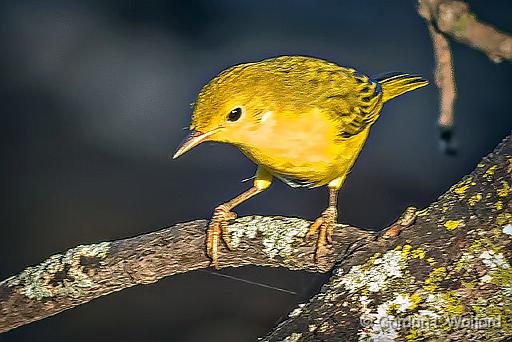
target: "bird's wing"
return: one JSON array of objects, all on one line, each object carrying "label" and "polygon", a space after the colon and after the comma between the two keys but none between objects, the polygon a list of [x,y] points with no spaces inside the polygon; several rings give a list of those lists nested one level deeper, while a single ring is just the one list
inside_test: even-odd
[{"label": "bird's wing", "polygon": [[[383,103],[383,95],[380,83],[351,68],[344,67],[322,60],[308,57],[296,56],[284,56],[267,61],[273,75],[282,80],[281,84],[285,86],[283,91],[276,91],[282,97],[290,96],[289,102],[296,106],[300,105],[301,98],[304,101],[303,106],[308,107],[313,103],[324,112],[329,114],[331,118],[339,127],[341,138],[353,136],[362,131],[377,119]],[[299,93],[300,98],[296,98]]]},{"label": "bird's wing", "polygon": [[340,135],[341,138],[347,138],[357,134],[376,121],[378,117],[383,104],[382,97],[382,89],[379,83],[370,79],[370,78],[351,69],[346,69],[347,77],[340,78],[339,82],[333,81],[329,90],[321,102],[322,109],[330,114],[331,118],[339,125]]}]

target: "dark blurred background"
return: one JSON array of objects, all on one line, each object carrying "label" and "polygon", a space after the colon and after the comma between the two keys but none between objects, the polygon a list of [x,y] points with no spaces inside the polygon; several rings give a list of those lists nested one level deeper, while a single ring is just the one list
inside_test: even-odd
[{"label": "dark blurred background", "polygon": [[[0,1],[0,88],[1,114],[0,137],[2,144],[0,275],[1,280],[52,254],[80,244],[123,238],[149,232],[174,223],[209,217],[214,207],[250,186],[240,180],[252,176],[256,167],[232,146],[205,144],[175,161],[169,159],[185,132],[195,95],[208,80],[230,65],[286,54],[313,55],[372,74],[393,70],[417,73],[433,81],[433,56],[430,38],[423,20],[416,14],[415,1],[232,1],[50,1]],[[510,63],[492,64],[485,55],[465,46],[453,44],[458,90],[456,137],[460,154],[452,158],[439,151],[436,122],[438,99],[435,85],[416,91],[387,104],[342,192],[339,205],[341,221],[370,229],[380,229],[394,220],[407,205],[426,206],[469,171],[509,133],[512,126],[510,103],[512,67]],[[0,336],[0,341],[62,340],[129,341],[246,341],[263,335],[298,303],[306,301],[320,286],[326,276],[276,269],[248,267],[221,273],[297,292],[292,294],[202,272],[194,272],[162,280],[156,284],[128,289]],[[326,189],[300,190],[276,182],[268,192],[239,206],[238,214],[285,215],[314,219],[327,205]],[[511,1],[471,1],[472,9],[483,19],[512,32]]]}]

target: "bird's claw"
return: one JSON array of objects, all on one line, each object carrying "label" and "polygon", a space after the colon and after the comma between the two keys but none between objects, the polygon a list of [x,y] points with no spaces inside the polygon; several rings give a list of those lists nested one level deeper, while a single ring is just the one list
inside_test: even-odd
[{"label": "bird's claw", "polygon": [[321,216],[316,219],[310,226],[308,231],[306,235],[306,239],[308,239],[312,236],[318,234],[318,236],[315,254],[315,261],[319,262],[318,261],[323,254],[326,245],[332,243],[332,235],[337,219],[337,211],[336,207],[329,207],[323,212]]},{"label": "bird's claw", "polygon": [[236,213],[230,211],[230,209],[225,205],[220,205],[215,209],[207,231],[207,254],[211,259],[214,267],[218,270],[218,253],[219,237],[222,236],[222,239],[225,243],[229,250],[232,250],[231,239],[228,228],[228,222],[236,218]]}]

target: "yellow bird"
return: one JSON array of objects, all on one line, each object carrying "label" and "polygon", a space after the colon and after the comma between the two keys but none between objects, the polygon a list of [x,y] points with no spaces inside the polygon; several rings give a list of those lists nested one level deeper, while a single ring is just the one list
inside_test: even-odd
[{"label": "yellow bird", "polygon": [[321,255],[326,244],[330,242],[333,229],[337,221],[337,195],[366,140],[371,126],[377,119],[384,103],[402,94],[427,85],[427,81],[420,77],[403,73],[394,73],[371,78],[349,68],[340,66],[321,59],[299,56],[282,56],[257,62],[238,65],[223,71],[201,90],[194,105],[189,134],[178,149],[173,158],[176,158],[204,141],[215,141],[235,145],[250,159],[258,165],[252,188],[216,208],[208,228],[207,252],[215,267],[218,267],[218,246],[220,236],[231,250],[228,223],[237,216],[231,210],[244,201],[268,188],[274,176],[292,187],[304,186],[309,187],[327,186],[329,190],[329,206],[309,228],[307,237],[318,234],[316,258]]}]

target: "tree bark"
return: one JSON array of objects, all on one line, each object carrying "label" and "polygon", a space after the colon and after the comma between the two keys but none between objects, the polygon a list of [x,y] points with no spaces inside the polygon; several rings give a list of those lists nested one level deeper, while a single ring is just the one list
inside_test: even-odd
[{"label": "tree bark", "polygon": [[331,278],[316,296],[290,313],[289,317],[267,336],[263,341],[350,341],[355,340],[374,341],[411,340],[473,340],[500,341],[512,337],[512,210],[511,206],[512,140],[509,135],[494,152],[483,159],[472,173],[450,189],[435,202],[420,212],[414,224],[406,228],[388,245],[377,252],[363,248],[336,264]]},{"label": "tree bark", "polygon": [[[379,339],[468,338],[497,340],[512,336],[512,225],[511,205],[512,139],[508,136],[494,152],[484,158],[473,173],[451,188],[434,203],[419,213],[415,223],[408,227],[392,225],[393,234],[376,234],[353,227],[338,225],[328,252],[317,265],[313,260],[314,241],[304,242],[309,222],[296,218],[252,216],[238,219],[229,226],[235,251],[220,248],[220,267],[237,267],[249,264],[321,272],[332,271],[332,277],[311,300],[290,313],[289,317],[265,337],[265,341],[289,341]],[[28,267],[20,273],[0,282],[0,333],[23,325],[53,315],[101,296],[133,286],[155,282],[163,277],[210,266],[204,251],[206,221],[200,220],[181,224],[155,232],[128,239],[80,246],[50,257],[38,265]],[[490,326],[477,328],[454,320],[461,318],[487,319]],[[430,322],[419,327],[405,326],[415,319],[421,323]],[[397,227],[401,228],[401,233],[396,237]]]}]

